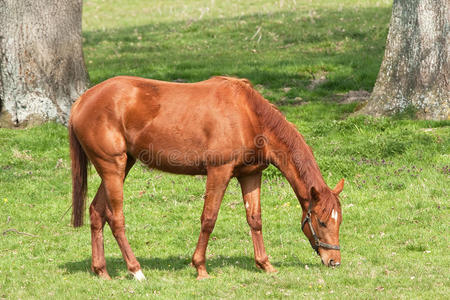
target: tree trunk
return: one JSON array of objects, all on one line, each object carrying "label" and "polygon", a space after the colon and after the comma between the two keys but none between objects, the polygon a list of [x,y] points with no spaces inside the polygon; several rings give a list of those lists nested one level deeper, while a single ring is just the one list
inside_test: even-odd
[{"label": "tree trunk", "polygon": [[86,88],[88,83],[88,77],[83,58],[81,28],[82,0],[0,0],[0,127],[9,127],[33,125],[52,120],[65,124],[67,123],[71,105]]},{"label": "tree trunk", "polygon": [[417,117],[424,119],[436,119],[445,120],[449,118],[450,96],[449,78],[450,66],[449,60],[450,50],[449,42],[450,36],[450,6],[448,0],[394,0],[390,27],[384,57],[375,86],[368,103],[360,112],[377,116],[395,114],[411,107],[416,111]]}]

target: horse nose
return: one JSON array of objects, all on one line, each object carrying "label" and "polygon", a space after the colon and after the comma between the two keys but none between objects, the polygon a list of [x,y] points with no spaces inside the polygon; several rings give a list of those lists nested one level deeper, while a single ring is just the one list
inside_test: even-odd
[{"label": "horse nose", "polygon": [[328,264],[328,265],[332,267],[336,267],[340,266],[340,263],[338,262],[336,262],[332,259],[331,259]]}]

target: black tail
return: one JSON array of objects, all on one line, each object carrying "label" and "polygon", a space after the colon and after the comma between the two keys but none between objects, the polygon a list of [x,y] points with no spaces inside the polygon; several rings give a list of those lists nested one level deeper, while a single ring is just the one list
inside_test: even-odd
[{"label": "black tail", "polygon": [[70,152],[71,159],[72,177],[72,217],[71,222],[74,227],[79,227],[83,225],[84,214],[85,210],[85,201],[87,190],[87,171],[88,159],[86,155],[73,130],[72,124],[70,121],[69,126]]}]

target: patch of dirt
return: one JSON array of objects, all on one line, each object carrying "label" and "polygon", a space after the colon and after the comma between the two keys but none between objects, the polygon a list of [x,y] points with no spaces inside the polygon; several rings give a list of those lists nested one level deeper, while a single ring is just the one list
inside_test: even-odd
[{"label": "patch of dirt", "polygon": [[180,83],[187,83],[188,81],[188,80],[180,78],[173,80],[173,82]]},{"label": "patch of dirt", "polygon": [[363,90],[360,90],[356,91],[349,91],[348,93],[344,94],[337,94],[336,100],[340,103],[343,104],[347,104],[357,102],[363,102],[367,101],[370,97],[370,93],[367,91]]},{"label": "patch of dirt", "polygon": [[304,101],[302,97],[296,97],[292,99],[292,98],[283,97],[275,103],[278,105],[298,106],[302,105],[309,104],[309,101]]},{"label": "patch of dirt", "polygon": [[21,160],[26,160],[31,161],[33,159],[30,153],[31,152],[30,150],[26,150],[22,151],[22,152],[16,149],[13,149],[13,157],[14,157]]},{"label": "patch of dirt", "polygon": [[311,80],[309,86],[308,84],[307,89],[312,90],[313,90],[318,86],[328,81],[326,77],[327,73],[328,72],[321,72],[313,74],[312,73],[313,80]]}]

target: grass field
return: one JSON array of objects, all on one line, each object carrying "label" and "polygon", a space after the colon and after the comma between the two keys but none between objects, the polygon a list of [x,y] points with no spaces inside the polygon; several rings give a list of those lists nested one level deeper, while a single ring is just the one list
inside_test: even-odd
[{"label": "grass field", "polygon": [[[362,0],[222,1],[207,0],[183,1],[92,0],[84,2],[84,36],[85,58],[93,85],[114,75],[126,74],[166,80],[200,81],[214,75],[224,74],[247,78],[297,126],[313,149],[325,179],[332,188],[343,176],[347,182],[341,197],[344,218],[341,228],[342,266],[333,270],[322,266],[300,229],[301,210],[287,181],[273,167],[265,172],[262,194],[263,226],[266,248],[278,273],[269,275],[257,270],[253,261],[253,250],[237,180],[232,180],[225,196],[207,253],[207,265],[212,279],[196,281],[196,271],[189,265],[198,237],[205,178],[173,175],[146,169],[137,164],[132,170],[125,185],[125,212],[128,238],[148,280],[142,283],[136,282],[128,275],[118,247],[108,227],[105,233],[105,254],[112,281],[101,280],[90,272],[90,225],[75,230],[69,225],[71,188],[66,127],[50,124],[24,130],[0,129],[0,299],[57,298],[83,299],[132,298],[310,298],[449,298],[449,252],[450,122],[414,121],[409,113],[390,118],[376,119],[351,115],[357,104],[342,104],[337,100],[341,94],[360,89],[371,91],[382,59],[390,15],[391,1]],[[93,197],[100,181],[93,168],[89,176],[89,199]]]}]

